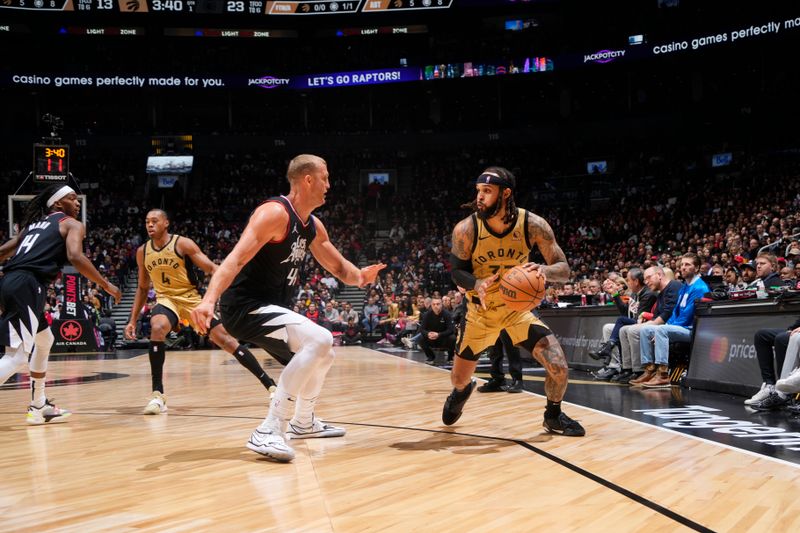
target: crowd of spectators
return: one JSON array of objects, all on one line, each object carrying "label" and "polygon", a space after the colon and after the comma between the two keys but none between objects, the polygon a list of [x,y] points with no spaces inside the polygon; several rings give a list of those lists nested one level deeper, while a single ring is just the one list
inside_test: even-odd
[{"label": "crowd of spectators", "polygon": [[[629,189],[625,196],[613,199],[614,208],[605,213],[593,216],[573,217],[546,210],[542,213],[553,225],[560,243],[570,259],[573,285],[549,292],[551,299],[565,292],[593,296],[600,294],[600,284],[614,271],[624,277],[631,268],[660,265],[677,273],[681,254],[696,253],[701,259],[701,274],[722,275],[731,288],[742,289],[771,274],[788,283],[796,280],[800,271],[800,214],[800,166],[782,164],[775,167],[760,165],[748,169],[735,179],[731,176],[724,186],[703,187],[701,178],[686,182],[682,189],[667,190],[661,185]],[[780,187],[763,190],[763,183],[780,183]],[[772,253],[760,262],[758,256],[761,251]]]},{"label": "crowd of spectators", "polygon": [[[621,290],[628,270],[659,265],[676,272],[680,255],[692,251],[700,256],[702,274],[722,274],[729,285],[740,290],[771,273],[788,283],[800,275],[800,164],[751,155],[736,170],[715,174],[708,169],[685,169],[685,162],[670,166],[658,158],[642,158],[648,163],[617,170],[617,185],[605,191],[604,208],[588,209],[548,202],[548,191],[561,182],[529,178],[530,157],[501,150],[497,157],[483,146],[443,156],[440,152],[421,153],[397,162],[397,153],[352,153],[330,157],[332,187],[325,205],[314,214],[326,223],[331,239],[350,261],[382,261],[388,265],[362,302],[365,310],[353,320],[353,329],[372,338],[389,334],[397,345],[417,323],[426,298],[445,297],[452,301],[456,296],[449,275],[450,232],[455,223],[470,212],[460,207],[473,196],[472,176],[493,162],[505,163],[528,183],[517,191],[518,202],[548,219],[573,269],[570,283],[549,287],[547,300],[554,304],[563,296],[586,295],[588,303],[603,303],[602,283],[609,278],[619,281]],[[213,261],[220,262],[232,248],[250,213],[265,197],[287,192],[283,171],[288,154],[264,154],[246,156],[231,154],[198,158],[198,169],[179,194],[166,192],[150,184],[142,188],[140,161],[136,158],[110,165],[105,158],[81,160],[86,176],[102,176],[102,186],[89,189],[86,253],[93,263],[123,289],[135,267],[135,250],[146,238],[142,219],[148,207],[165,205],[171,216],[171,231],[192,237]],[[341,320],[340,283],[308,256],[293,307],[300,312],[340,333],[349,328],[349,319]],[[365,190],[359,191],[359,168],[379,168],[381,158],[397,168],[405,165],[410,186],[385,191],[377,213]],[[111,306],[107,296],[87,282],[83,294],[99,316]],[[64,292],[58,281],[49,290],[48,306],[58,316]],[[583,196],[597,197],[596,185],[588,184]],[[756,258],[764,246],[776,257]],[[4,173],[5,181],[14,180],[14,172]],[[763,190],[763,182],[781,185]]]},{"label": "crowd of spectators", "polygon": [[[679,174],[680,164],[660,174],[636,176],[635,171],[645,171],[635,166],[616,178],[626,185],[607,192],[605,208],[592,210],[573,206],[553,206],[541,201],[535,187],[517,192],[518,203],[543,216],[552,226],[572,268],[570,283],[549,286],[547,300],[554,305],[560,296],[584,295],[590,303],[612,303],[601,288],[605,279],[618,280],[623,290],[628,270],[658,265],[677,273],[681,254],[696,253],[701,259],[701,275],[722,275],[729,288],[742,290],[773,273],[765,288],[792,283],[800,274],[800,164],[753,157],[742,168],[718,174],[696,169]],[[411,192],[395,194],[387,210],[388,232],[374,251],[376,259],[388,264],[378,283],[392,285],[398,295],[445,293],[453,288],[449,278],[450,233],[456,222],[469,213],[458,206],[469,200],[472,193],[469,175],[476,175],[481,164],[489,162],[480,151],[472,155],[465,153],[417,165],[417,172],[427,172],[433,178],[416,180]],[[763,191],[763,183],[781,184]],[[774,255],[756,258],[761,250]],[[597,191],[584,190],[587,197]],[[515,164],[514,171],[525,172]]]}]

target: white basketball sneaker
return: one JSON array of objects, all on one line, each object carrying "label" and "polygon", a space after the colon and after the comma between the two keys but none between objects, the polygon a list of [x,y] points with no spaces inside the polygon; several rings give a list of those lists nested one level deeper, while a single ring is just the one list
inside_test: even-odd
[{"label": "white basketball sneaker", "polygon": [[153,391],[152,396],[150,400],[144,409],[142,414],[149,415],[155,415],[163,413],[168,410],[166,403],[166,398],[163,394],[158,391]]},{"label": "white basketball sneaker", "polygon": [[294,450],[286,444],[284,437],[277,431],[273,429],[266,429],[258,427],[251,435],[246,445],[248,449],[279,462],[289,462],[293,460],[295,456]]},{"label": "white basketball sneaker", "polygon": [[790,375],[783,379],[778,380],[775,386],[775,389],[780,392],[786,394],[792,394],[800,392],[800,366],[791,372]]},{"label": "white basketball sneaker", "polygon": [[29,406],[26,418],[27,424],[36,425],[62,423],[66,422],[71,415],[70,411],[55,406],[50,400],[46,400],[44,405],[40,408]]},{"label": "white basketball sneaker", "polygon": [[313,416],[311,425],[300,424],[297,420],[293,419],[289,422],[286,434],[292,439],[322,438],[333,437],[340,437],[345,435],[346,430],[343,428],[327,424]]},{"label": "white basketball sneaker", "polygon": [[759,403],[765,399],[774,390],[774,386],[762,383],[761,389],[754,395],[749,399],[744,401],[744,405],[754,405]]}]

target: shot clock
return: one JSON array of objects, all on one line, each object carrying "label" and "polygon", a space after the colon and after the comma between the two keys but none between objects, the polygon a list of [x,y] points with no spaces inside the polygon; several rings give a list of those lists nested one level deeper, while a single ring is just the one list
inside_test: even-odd
[{"label": "shot clock", "polygon": [[66,182],[69,174],[69,146],[58,144],[44,144],[38,143],[34,145],[33,169],[34,179],[37,182]]}]

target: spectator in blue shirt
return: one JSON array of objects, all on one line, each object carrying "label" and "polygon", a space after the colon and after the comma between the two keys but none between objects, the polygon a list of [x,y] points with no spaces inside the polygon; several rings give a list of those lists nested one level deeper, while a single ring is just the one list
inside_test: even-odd
[{"label": "spectator in blue shirt", "polygon": [[695,301],[710,291],[707,285],[698,274],[700,267],[700,259],[695,253],[686,253],[681,258],[680,267],[681,275],[684,281],[678,294],[678,299],[671,315],[665,325],[659,326],[648,325],[641,328],[640,344],[642,364],[646,364],[645,373],[650,373],[654,375],[649,381],[641,382],[642,386],[649,388],[666,388],[670,386],[669,371],[669,342],[676,342],[690,343],[695,311]]}]

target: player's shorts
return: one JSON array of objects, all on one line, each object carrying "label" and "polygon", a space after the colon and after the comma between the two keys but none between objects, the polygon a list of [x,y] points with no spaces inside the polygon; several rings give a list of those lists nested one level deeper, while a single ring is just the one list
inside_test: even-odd
[{"label": "player's shorts", "polygon": [[493,347],[498,338],[501,331],[505,330],[514,345],[521,345],[530,351],[540,339],[553,333],[548,328],[537,316],[530,312],[523,312],[511,311],[502,303],[497,304],[489,302],[486,310],[482,309],[479,303],[468,301],[466,315],[457,342],[457,355],[462,358],[475,361],[484,350]]},{"label": "player's shorts", "polygon": [[32,273],[22,270],[13,270],[0,279],[0,306],[2,313],[0,320],[0,340],[6,346],[15,349],[22,345],[25,351],[30,353],[34,350],[35,335],[49,327],[44,315],[44,308],[47,290]]},{"label": "player's shorts", "polygon": [[[198,330],[191,317],[191,312],[201,303],[202,299],[197,291],[191,290],[179,296],[172,295],[168,296],[157,294],[157,304],[152,311],[152,315],[163,315],[167,317],[173,330],[179,322],[187,321],[196,332]],[[211,322],[211,330],[221,322],[215,316]]]},{"label": "player's shorts", "polygon": [[242,305],[228,305],[220,304],[220,314],[222,322],[229,334],[241,341],[251,343],[263,349],[283,365],[288,364],[295,352],[290,347],[291,341],[289,332],[285,326],[292,325],[301,325],[306,328],[313,327],[328,331],[312,322],[306,317],[278,305],[255,305],[251,303]]}]

